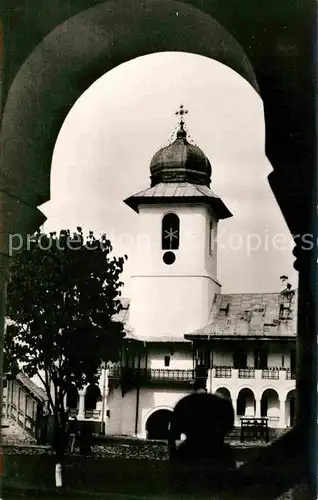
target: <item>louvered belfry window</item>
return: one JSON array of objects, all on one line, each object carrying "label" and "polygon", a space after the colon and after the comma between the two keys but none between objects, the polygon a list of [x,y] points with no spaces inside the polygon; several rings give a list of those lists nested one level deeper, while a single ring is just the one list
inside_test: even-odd
[{"label": "louvered belfry window", "polygon": [[180,234],[180,221],[177,215],[172,213],[168,213],[163,217],[162,222],[162,250],[176,250],[179,248]]}]

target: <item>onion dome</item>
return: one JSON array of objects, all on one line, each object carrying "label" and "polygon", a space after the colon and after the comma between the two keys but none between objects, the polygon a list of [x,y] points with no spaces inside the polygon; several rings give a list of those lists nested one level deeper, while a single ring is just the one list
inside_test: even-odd
[{"label": "onion dome", "polygon": [[200,148],[188,142],[187,137],[187,133],[184,128],[184,123],[181,119],[175,141],[171,144],[159,150],[153,157],[150,164],[151,180],[151,187],[161,183],[182,183],[186,182],[194,184],[210,186],[211,180],[211,166],[208,159]]}]

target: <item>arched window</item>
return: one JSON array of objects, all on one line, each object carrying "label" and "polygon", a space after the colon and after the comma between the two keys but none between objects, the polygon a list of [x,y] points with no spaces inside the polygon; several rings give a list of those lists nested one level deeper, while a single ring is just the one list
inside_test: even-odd
[{"label": "arched window", "polygon": [[162,250],[175,250],[179,248],[180,230],[180,221],[178,216],[172,213],[164,215],[162,222]]},{"label": "arched window", "polygon": [[76,409],[78,406],[79,400],[79,396],[77,388],[74,384],[70,384],[70,385],[67,390],[66,397],[66,406],[70,409]]},{"label": "arched window", "polygon": [[101,393],[99,387],[95,384],[91,384],[87,387],[84,400],[84,404],[85,410],[95,410],[96,408],[97,402],[101,400]]}]

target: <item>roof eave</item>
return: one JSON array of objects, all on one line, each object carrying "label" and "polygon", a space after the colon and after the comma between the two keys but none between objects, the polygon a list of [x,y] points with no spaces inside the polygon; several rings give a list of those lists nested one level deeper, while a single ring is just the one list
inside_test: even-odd
[{"label": "roof eave", "polygon": [[212,198],[203,196],[201,197],[195,196],[191,197],[187,196],[171,197],[164,196],[160,197],[156,196],[143,197],[136,195],[134,195],[124,200],[124,203],[131,208],[137,213],[139,213],[139,205],[148,205],[162,203],[176,203],[176,201],[186,203],[202,203],[207,204],[212,207],[213,210],[219,219],[226,219],[232,217],[233,215],[228,209],[224,203],[220,198]]},{"label": "roof eave", "polygon": [[280,340],[278,341],[285,340],[296,340],[296,335],[267,335],[263,334],[255,335],[241,335],[235,334],[231,335],[217,334],[206,334],[195,333],[191,334],[185,334],[184,337],[189,340],[204,340],[211,341],[215,339],[230,340],[243,340],[241,339],[248,340]]}]

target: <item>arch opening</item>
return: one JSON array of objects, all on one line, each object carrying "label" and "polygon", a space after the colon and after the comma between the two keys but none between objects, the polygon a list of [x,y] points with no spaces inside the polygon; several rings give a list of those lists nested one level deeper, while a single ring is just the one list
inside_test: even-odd
[{"label": "arch opening", "polygon": [[216,394],[218,394],[222,396],[223,398],[227,399],[232,400],[231,394],[229,390],[227,388],[221,387],[216,390]]},{"label": "arch opening", "polygon": [[78,408],[79,400],[79,395],[77,387],[73,384],[72,383],[68,389],[66,396],[66,405],[68,409],[73,410],[77,409]]},{"label": "arch opening", "polygon": [[87,388],[85,393],[84,400],[84,407],[85,411],[92,411],[96,409],[97,404],[101,399],[101,392],[99,387],[95,384],[89,384]]},{"label": "arch opening", "polygon": [[261,417],[268,417],[270,425],[278,425],[279,421],[280,402],[278,394],[276,390],[272,389],[268,389],[263,392],[261,399]]},{"label": "arch opening", "polygon": [[[43,204],[50,198],[50,164],[56,138],[67,113],[78,98],[90,85],[109,70],[125,62],[142,56],[159,52],[178,51],[201,55],[220,62],[233,69],[258,91],[258,86],[252,66],[245,52],[228,31],[209,15],[192,6],[171,1],[161,3],[139,0],[132,5],[128,2],[123,5],[106,2],[79,13],[51,31],[27,58],[16,75],[9,90],[3,114],[1,134],[1,180],[3,187],[32,206]],[[79,59],[78,33],[81,33],[81,48]],[[179,12],[180,16],[171,16],[171,10]],[[189,37],[189,25],[196,36]],[[61,53],[60,46],[67,47]],[[164,31],[165,37],[157,36]],[[43,59],[43,53],[50,55]],[[118,27],[118,18],[122,21]],[[133,29],[131,23],[134,18]]]},{"label": "arch opening", "polygon": [[290,391],[289,391],[287,395],[285,405],[286,425],[287,427],[291,427],[293,426],[295,422],[296,410],[296,390],[294,389]]},{"label": "arch opening", "polygon": [[152,440],[167,440],[168,438],[169,428],[172,416],[172,410],[162,409],[154,412],[150,415],[146,423],[146,427],[147,439]]},{"label": "arch opening", "polygon": [[162,222],[162,250],[175,250],[179,249],[180,231],[180,219],[176,214],[172,213],[168,213],[163,217]]},{"label": "arch opening", "polygon": [[240,391],[237,398],[237,410],[236,412],[238,416],[243,417],[255,417],[256,405],[255,397],[253,391],[248,388],[244,388],[240,390]]}]

